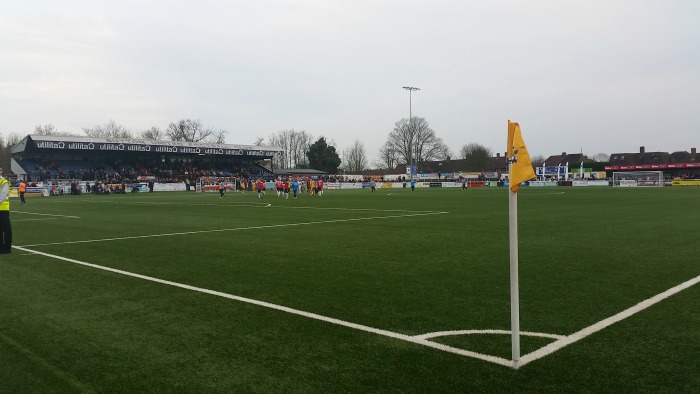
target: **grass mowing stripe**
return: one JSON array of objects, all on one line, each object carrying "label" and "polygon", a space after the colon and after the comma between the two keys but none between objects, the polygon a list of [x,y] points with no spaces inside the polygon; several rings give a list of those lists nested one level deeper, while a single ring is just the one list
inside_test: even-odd
[{"label": "grass mowing stripe", "polygon": [[503,358],[465,350],[430,341],[425,339],[376,328],[295,309],[276,304],[266,302],[208,289],[193,286],[112,268],[51,254],[15,246],[14,248],[27,252],[80,265],[98,269],[153,282],[211,295],[247,303],[272,309],[309,318],[358,330],[417,344],[452,353],[494,363],[503,366],[510,367],[512,362]]},{"label": "grass mowing stripe", "polygon": [[0,340],[13,348],[23,355],[27,357],[31,362],[35,363],[48,371],[57,378],[74,388],[79,392],[90,392],[94,391],[84,385],[74,376],[58,367],[36,354],[20,343],[0,332]]},{"label": "grass mowing stripe", "polygon": [[70,244],[101,242],[133,239],[159,237],[186,235],[207,233],[236,231],[261,229],[320,224],[336,223],[352,221],[375,220],[380,219],[399,218],[431,215],[446,214],[449,212],[435,212],[418,213],[402,215],[395,215],[372,217],[367,217],[318,221],[281,224],[243,227],[223,229],[218,229],[191,231],[183,232],[145,235],[87,240],[60,242],[24,245],[22,246],[29,247],[44,246]]},{"label": "grass mowing stripe", "polygon": [[560,339],[536,351],[522,357],[518,366],[523,366],[530,362],[546,356],[599,331],[613,324],[623,320],[671,296],[700,282],[700,275],[692,279],[682,283],[637,304],[621,312],[576,332],[562,339]]}]

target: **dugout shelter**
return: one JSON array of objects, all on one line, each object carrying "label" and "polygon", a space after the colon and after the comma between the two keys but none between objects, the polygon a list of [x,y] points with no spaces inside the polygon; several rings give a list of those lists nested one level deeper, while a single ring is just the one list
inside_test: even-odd
[{"label": "dugout shelter", "polygon": [[182,181],[206,175],[237,176],[270,176],[272,172],[272,158],[283,153],[282,148],[271,146],[262,146],[200,142],[130,139],[96,138],[73,136],[36,135],[28,135],[11,149],[11,171],[20,179],[42,181],[61,179],[70,179],[87,181],[112,176],[134,180],[155,179],[161,178]]}]

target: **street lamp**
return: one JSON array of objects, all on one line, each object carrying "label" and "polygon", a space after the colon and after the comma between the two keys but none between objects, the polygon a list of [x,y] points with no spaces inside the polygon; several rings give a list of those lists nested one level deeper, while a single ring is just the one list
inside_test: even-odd
[{"label": "street lamp", "polygon": [[409,154],[410,176],[410,180],[413,180],[413,168],[414,170],[413,163],[413,140],[415,136],[415,130],[413,130],[412,111],[412,92],[420,90],[420,88],[407,86],[404,86],[403,89],[409,91],[409,124],[411,128],[411,137],[409,143]]}]

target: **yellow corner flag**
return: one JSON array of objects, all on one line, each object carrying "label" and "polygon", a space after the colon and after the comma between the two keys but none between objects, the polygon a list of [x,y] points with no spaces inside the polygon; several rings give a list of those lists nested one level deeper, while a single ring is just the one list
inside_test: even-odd
[{"label": "yellow corner flag", "polygon": [[519,124],[508,120],[508,140],[507,155],[508,159],[512,160],[509,179],[510,189],[514,193],[518,191],[521,183],[528,180],[537,177],[533,169],[530,157],[522,137]]}]

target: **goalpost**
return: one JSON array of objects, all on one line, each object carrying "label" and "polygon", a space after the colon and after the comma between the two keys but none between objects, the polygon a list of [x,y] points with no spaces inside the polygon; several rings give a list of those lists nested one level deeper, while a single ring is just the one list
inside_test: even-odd
[{"label": "goalpost", "polygon": [[630,171],[628,172],[613,172],[613,187],[635,187],[639,186],[650,187],[664,187],[663,175],[663,171]]},{"label": "goalpost", "polygon": [[218,187],[219,182],[223,182],[224,187],[226,192],[234,191],[238,191],[236,179],[235,177],[218,177],[212,176],[210,177],[201,177],[196,180],[196,190],[203,192],[219,192]]}]

